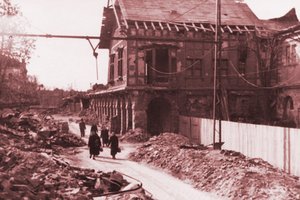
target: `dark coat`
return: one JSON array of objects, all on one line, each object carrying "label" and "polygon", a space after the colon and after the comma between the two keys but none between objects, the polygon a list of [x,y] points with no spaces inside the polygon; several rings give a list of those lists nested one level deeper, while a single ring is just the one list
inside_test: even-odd
[{"label": "dark coat", "polygon": [[91,128],[92,129],[89,131],[94,132],[98,133],[98,129],[96,125],[92,125]]},{"label": "dark coat", "polygon": [[81,136],[84,136],[85,134],[86,125],[85,124],[82,120],[79,124],[80,132],[81,132]]},{"label": "dark coat", "polygon": [[83,131],[86,129],[85,123],[82,121],[79,123],[80,130]]},{"label": "dark coat", "polygon": [[100,151],[101,144],[100,137],[99,138],[98,134],[94,133],[91,133],[90,137],[89,135],[88,145],[90,153],[90,155],[99,155]]},{"label": "dark coat", "polygon": [[109,134],[107,129],[102,129],[101,132],[101,136],[103,143],[104,144],[108,144],[109,140]]},{"label": "dark coat", "polygon": [[109,144],[111,148],[111,154],[112,156],[116,155],[118,151],[119,145],[118,137],[115,135],[113,135],[110,137]]}]

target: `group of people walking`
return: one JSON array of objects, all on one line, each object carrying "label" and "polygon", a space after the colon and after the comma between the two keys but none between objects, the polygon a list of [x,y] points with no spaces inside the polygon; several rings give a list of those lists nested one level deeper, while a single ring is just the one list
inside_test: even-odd
[{"label": "group of people walking", "polygon": [[[114,132],[112,132],[110,138],[109,135],[109,130],[105,127],[101,128],[100,137],[98,134],[98,130],[97,125],[93,124],[91,127],[90,134],[88,141],[88,145],[90,154],[90,158],[95,159],[95,156],[99,155],[101,151],[103,151],[102,147],[107,146],[105,147],[110,147],[110,153],[113,159],[116,159],[116,155],[119,151],[120,153],[119,142],[118,137],[116,136]],[[86,127],[84,122],[82,118],[79,124],[79,126],[81,134],[81,138],[85,136],[85,131]]]}]

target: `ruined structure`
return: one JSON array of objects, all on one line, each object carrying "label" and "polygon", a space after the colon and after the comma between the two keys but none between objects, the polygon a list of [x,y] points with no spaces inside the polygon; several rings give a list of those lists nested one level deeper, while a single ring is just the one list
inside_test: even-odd
[{"label": "ruined structure", "polygon": [[[213,107],[214,49],[216,25],[215,0],[162,1],[114,0],[104,9],[101,31],[101,39],[99,48],[109,49],[110,58],[107,89],[91,92],[89,96],[91,100],[91,108],[97,112],[100,122],[106,118],[111,119],[113,132],[122,133],[129,129],[141,128],[154,135],[164,132],[178,132],[178,119],[180,115],[208,118],[212,117]],[[217,70],[221,86],[218,92],[217,103],[221,105],[221,117],[226,120],[236,120],[259,123],[267,120],[270,115],[270,95],[265,93],[265,88],[277,80],[271,78],[266,82],[266,75],[261,73],[262,68],[257,64],[261,62],[260,43],[265,33],[264,23],[258,19],[246,4],[237,2],[233,0],[222,0],[222,23],[220,28],[222,35],[222,51]]]},{"label": "ruined structure", "polygon": [[277,81],[270,85],[275,96],[272,105],[276,111],[276,124],[281,126],[296,127],[300,127],[300,86],[300,61],[299,57],[300,53],[300,23],[296,15],[295,9],[293,9],[285,15],[279,18],[271,19],[264,22],[272,35],[268,38],[269,43],[265,45],[269,48],[269,57],[266,58],[266,62],[268,62],[271,70],[270,76]]}]

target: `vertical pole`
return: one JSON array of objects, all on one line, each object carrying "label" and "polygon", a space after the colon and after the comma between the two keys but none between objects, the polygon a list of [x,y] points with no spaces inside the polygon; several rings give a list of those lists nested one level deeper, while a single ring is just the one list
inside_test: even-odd
[{"label": "vertical pole", "polygon": [[[221,0],[216,0],[216,22],[215,31],[214,52],[214,75],[213,104],[213,146],[215,149],[216,143],[216,119],[217,109],[216,105],[217,97],[217,89],[220,93],[220,70],[219,70],[221,55],[221,39],[220,35],[221,15]],[[219,141],[221,144],[221,103],[219,102],[218,110],[219,124]]]},{"label": "vertical pole", "polygon": [[[217,42],[218,48],[218,68],[220,68],[221,64],[222,46],[221,23],[221,0],[218,0],[217,5],[217,26],[218,38]],[[220,100],[219,101],[218,111],[219,123],[219,144],[218,149],[221,149],[222,135],[222,129],[221,125],[222,121],[221,122],[222,116],[222,86],[221,73],[219,69],[218,72],[218,86],[219,96]]]},{"label": "vertical pole", "polygon": [[[98,82],[98,65],[97,56],[95,56],[96,66],[96,76]],[[94,55],[95,55],[95,54],[94,53]]]}]

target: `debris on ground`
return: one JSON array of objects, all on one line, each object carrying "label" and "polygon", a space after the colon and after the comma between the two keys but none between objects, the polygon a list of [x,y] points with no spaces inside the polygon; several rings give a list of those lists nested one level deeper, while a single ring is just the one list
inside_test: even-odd
[{"label": "debris on ground", "polygon": [[197,188],[203,191],[212,192],[224,197],[231,199],[264,199],[291,200],[300,199],[300,183],[299,178],[288,174],[272,166],[261,159],[255,158],[249,158],[237,152],[225,150],[214,150],[199,146],[195,147],[189,143],[189,139],[181,135],[173,133],[165,133],[153,137],[138,148],[135,152],[131,153],[130,158],[135,161],[149,164],[165,170],[178,178],[191,183]]},{"label": "debris on ground", "polygon": [[123,135],[122,136],[120,139],[120,141],[132,143],[139,143],[148,141],[150,137],[149,136],[148,134],[144,133],[142,129],[138,128],[137,128],[133,130],[130,130]]},{"label": "debris on ground", "polygon": [[23,112],[12,110],[7,110],[0,115],[0,199],[30,199],[34,200],[59,199],[93,199],[101,196],[108,200],[123,199],[133,200],[137,197],[142,200],[152,200],[151,196],[145,192],[140,182],[130,182],[125,175],[115,171],[105,173],[101,171],[96,171],[92,169],[86,169],[72,166],[61,157],[60,153],[67,151],[72,147],[82,146],[86,145],[84,141],[76,135],[69,133],[68,123],[55,120],[51,115],[40,115],[40,113],[30,112]]}]

